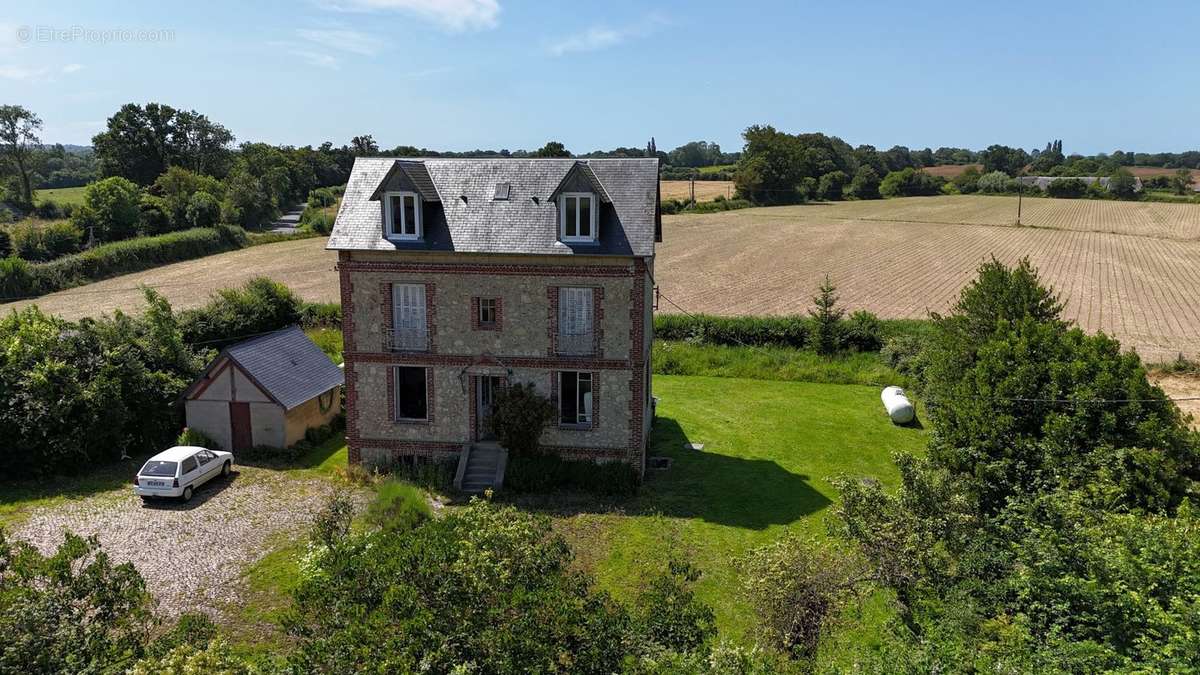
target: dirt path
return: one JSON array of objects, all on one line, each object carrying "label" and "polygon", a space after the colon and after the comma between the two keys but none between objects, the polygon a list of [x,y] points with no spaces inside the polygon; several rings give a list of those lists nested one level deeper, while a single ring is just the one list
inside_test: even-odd
[{"label": "dirt path", "polygon": [[[161,614],[170,618],[184,611],[202,611],[218,617],[224,608],[234,606],[245,591],[240,580],[243,570],[262,556],[282,537],[304,538],[313,516],[336,487],[325,480],[294,478],[285,472],[243,467],[229,478],[213,480],[198,491],[190,503],[163,501],[144,506],[128,486],[67,503],[37,509],[14,531],[14,537],[28,541],[46,553],[55,550],[67,529],[83,536],[97,535],[104,549],[116,563],[131,561],[144,578]],[[366,498],[355,493],[360,502]]]}]

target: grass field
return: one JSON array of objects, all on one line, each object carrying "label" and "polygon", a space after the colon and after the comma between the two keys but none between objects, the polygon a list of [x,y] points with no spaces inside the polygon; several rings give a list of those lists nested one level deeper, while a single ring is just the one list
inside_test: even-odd
[{"label": "grass field", "polygon": [[79,187],[48,189],[37,189],[35,198],[37,202],[52,201],[60,205],[67,204],[79,205],[83,203],[84,186]]},{"label": "grass field", "polygon": [[[698,202],[711,201],[720,195],[730,199],[734,192],[734,186],[732,181],[706,181],[696,180],[695,185],[695,197]],[[689,199],[691,192],[691,181],[683,181],[663,180],[661,184],[661,199]]]},{"label": "grass field", "polygon": [[[788,529],[823,537],[825,517],[838,495],[828,480],[838,475],[872,476],[891,486],[898,478],[890,453],[900,450],[922,453],[927,438],[924,430],[893,426],[882,412],[876,388],[870,387],[703,377],[655,376],[653,386],[661,400],[651,442],[651,454],[671,457],[673,466],[660,473],[650,472],[639,497],[610,511],[590,512],[585,505],[556,503],[550,509],[584,565],[596,574],[601,584],[619,597],[634,590],[637,580],[661,568],[672,554],[684,554],[703,571],[697,594],[715,609],[722,634],[737,639],[755,627],[755,616],[742,597],[736,561],[753,547],[768,542]],[[684,450],[684,443],[704,443],[702,451]]]}]

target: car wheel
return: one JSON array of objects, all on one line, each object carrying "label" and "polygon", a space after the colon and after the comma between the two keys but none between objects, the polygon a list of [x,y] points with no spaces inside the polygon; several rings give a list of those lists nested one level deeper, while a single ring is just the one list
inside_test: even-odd
[{"label": "car wheel", "polygon": [[151,498],[148,496],[141,496],[141,500],[143,504],[148,504],[151,502]]},{"label": "car wheel", "polygon": [[230,475],[231,471],[231,463],[227,461],[223,465],[221,473],[222,477],[226,477]]},{"label": "car wheel", "polygon": [[184,490],[181,497],[183,502],[188,502],[192,498],[193,492],[193,488],[189,484]]}]

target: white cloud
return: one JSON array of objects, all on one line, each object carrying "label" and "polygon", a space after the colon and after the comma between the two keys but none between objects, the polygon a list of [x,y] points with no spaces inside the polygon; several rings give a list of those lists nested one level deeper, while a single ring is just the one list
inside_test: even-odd
[{"label": "white cloud", "polygon": [[328,54],[302,49],[289,49],[289,53],[306,61],[311,65],[324,68],[333,69],[338,69],[340,65],[340,60],[336,57]]},{"label": "white cloud", "polygon": [[46,68],[29,68],[13,65],[0,65],[0,78],[24,81],[41,81],[47,79],[48,71]]},{"label": "white cloud", "polygon": [[316,0],[318,5],[328,10],[352,12],[380,12],[393,11],[411,14],[440,26],[446,30],[454,32],[489,29],[497,27],[500,7],[497,0]]},{"label": "white cloud", "polygon": [[384,41],[374,36],[363,32],[347,29],[297,29],[295,34],[302,39],[327,48],[363,55],[374,55],[384,47]]},{"label": "white cloud", "polygon": [[71,63],[62,67],[61,72],[64,74],[68,74],[77,72],[83,68],[82,64],[75,63]]},{"label": "white cloud", "polygon": [[601,25],[593,26],[583,31],[550,43],[547,48],[550,54],[557,56],[573,53],[595,51],[615,46],[630,39],[647,37],[667,21],[659,15],[649,15],[639,23],[621,28],[613,28]]}]

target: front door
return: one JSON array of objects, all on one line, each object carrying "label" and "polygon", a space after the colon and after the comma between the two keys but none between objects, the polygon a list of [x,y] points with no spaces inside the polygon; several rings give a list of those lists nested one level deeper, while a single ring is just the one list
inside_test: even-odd
[{"label": "front door", "polygon": [[499,391],[502,385],[501,377],[480,376],[476,378],[477,384],[476,390],[477,406],[477,431],[476,436],[478,440],[494,440],[495,436],[488,430],[486,421],[490,417],[495,394]]},{"label": "front door", "polygon": [[253,446],[252,438],[250,408],[248,402],[230,402],[230,420],[233,451],[247,450]]}]

